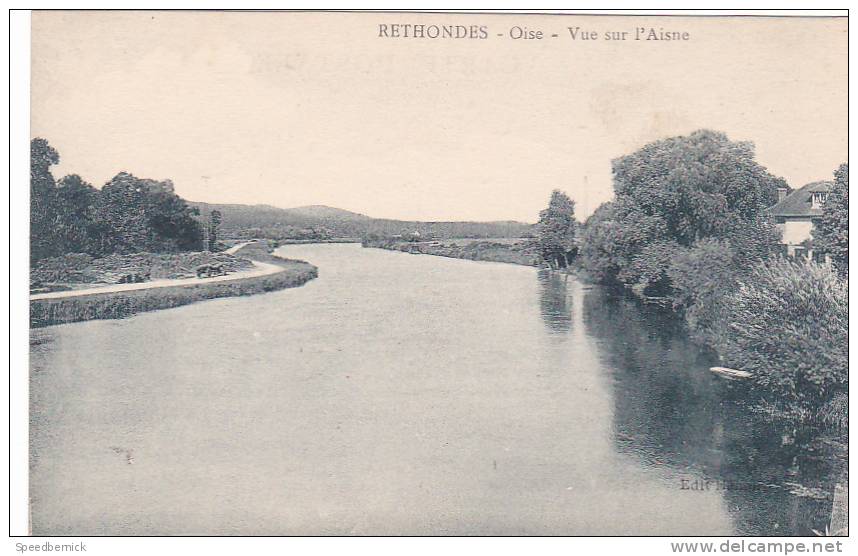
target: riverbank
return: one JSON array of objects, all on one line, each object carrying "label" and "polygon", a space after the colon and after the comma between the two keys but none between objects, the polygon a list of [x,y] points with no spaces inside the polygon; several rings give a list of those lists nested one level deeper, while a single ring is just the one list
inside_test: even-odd
[{"label": "riverbank", "polygon": [[365,239],[361,246],[398,251],[415,254],[423,254],[478,261],[498,262],[528,266],[538,266],[540,261],[531,241],[527,239],[502,239],[466,239],[448,240],[444,242],[436,241],[404,241],[396,239]]},{"label": "riverbank", "polygon": [[113,254],[97,257],[82,253],[72,253],[35,262],[30,269],[30,296],[54,292],[79,291],[119,284],[147,284],[157,281],[192,278],[197,276],[197,269],[204,267],[216,267],[225,275],[253,269],[253,263],[247,258],[235,256],[233,251],[217,252],[192,251],[175,253],[155,253],[145,252],[125,254]]},{"label": "riverbank", "polygon": [[278,246],[289,245],[318,244],[339,243],[359,243],[361,242],[360,238],[354,237],[343,237],[339,238],[319,239],[294,239],[274,240]]},{"label": "riverbank", "polygon": [[[190,279],[184,284],[179,280],[174,280],[169,284],[136,284],[119,291],[95,292],[91,293],[77,292],[75,296],[30,298],[30,327],[34,328],[88,320],[125,318],[143,312],[176,307],[208,299],[251,295],[299,286],[318,276],[318,269],[309,263],[277,257],[269,253],[260,243],[245,245],[236,251],[236,255],[254,261],[261,270],[241,277],[220,277],[203,280]],[[271,271],[276,265],[279,269]]]}]

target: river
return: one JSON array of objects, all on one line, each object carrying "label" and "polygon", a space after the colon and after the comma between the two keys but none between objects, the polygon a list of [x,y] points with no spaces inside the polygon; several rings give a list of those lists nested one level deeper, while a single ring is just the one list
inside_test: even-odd
[{"label": "river", "polygon": [[824,529],[830,503],[798,490],[808,476],[819,476],[818,464],[748,413],[726,384],[706,370],[713,363],[690,343],[671,317],[570,278],[515,265],[476,262],[363,248],[350,244],[284,246],[279,253],[318,265],[319,277],[304,286],[257,296],[213,300],[121,320],[85,322],[34,330],[31,339],[31,519],[34,534],[239,534],[397,534],[654,535],[811,534],[811,528]]}]

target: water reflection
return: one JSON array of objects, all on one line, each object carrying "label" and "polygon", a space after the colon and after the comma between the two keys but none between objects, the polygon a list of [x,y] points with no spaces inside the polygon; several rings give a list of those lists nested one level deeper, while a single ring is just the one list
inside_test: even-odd
[{"label": "water reflection", "polygon": [[679,496],[694,496],[699,489],[720,491],[739,534],[800,535],[812,534],[811,528],[823,529],[828,516],[831,470],[825,468],[826,458],[820,456],[821,449],[801,441],[791,442],[789,431],[781,430],[751,413],[738,385],[719,380],[706,370],[715,361],[688,341],[679,322],[669,313],[650,307],[642,308],[636,301],[595,288],[585,294],[582,301],[587,333],[597,341],[602,357],[613,373],[615,442],[618,451],[629,455],[654,468],[669,470]]},{"label": "water reflection", "polygon": [[569,274],[554,272],[544,269],[540,269],[537,274],[540,294],[540,312],[544,322],[550,331],[561,334],[569,332],[572,327],[572,299],[568,288]]}]

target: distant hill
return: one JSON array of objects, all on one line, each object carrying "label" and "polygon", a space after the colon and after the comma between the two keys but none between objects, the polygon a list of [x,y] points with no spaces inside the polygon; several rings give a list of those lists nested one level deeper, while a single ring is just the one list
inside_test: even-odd
[{"label": "distant hill", "polygon": [[371,217],[361,214],[337,208],[320,205],[309,205],[288,209],[284,209],[293,214],[309,218],[316,218],[330,220],[359,221],[368,221],[373,219]]},{"label": "distant hill", "polygon": [[323,229],[332,237],[362,237],[373,234],[387,236],[398,234],[418,232],[423,236],[429,236],[441,239],[454,238],[522,237],[532,235],[533,225],[515,221],[471,222],[429,222],[381,219],[337,208],[321,205],[312,205],[286,209],[266,205],[215,204],[189,201],[189,206],[198,208],[203,216],[216,209],[222,213],[222,229],[225,234],[248,236],[256,233],[261,237],[284,238],[300,230]]}]

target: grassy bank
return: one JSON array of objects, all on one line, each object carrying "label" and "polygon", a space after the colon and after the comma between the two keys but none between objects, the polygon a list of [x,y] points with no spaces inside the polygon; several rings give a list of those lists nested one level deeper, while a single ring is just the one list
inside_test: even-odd
[{"label": "grassy bank", "polygon": [[225,274],[249,269],[253,266],[250,260],[225,253],[217,252],[196,251],[198,252],[113,254],[96,258],[86,254],[74,253],[38,261],[32,266],[30,274],[30,294],[52,291],[65,291],[119,283],[139,283],[162,279],[175,279],[196,277],[195,269],[203,265],[216,265],[222,268]]},{"label": "grassy bank", "polygon": [[367,239],[362,242],[363,247],[369,247],[393,250],[416,254],[423,254],[478,261],[498,262],[531,266],[538,266],[539,258],[529,239],[460,239],[456,240],[416,242],[393,239]]},{"label": "grassy bank", "polygon": [[283,270],[273,274],[226,281],[121,292],[95,294],[64,298],[35,300],[30,301],[30,328],[90,320],[124,318],[143,312],[176,307],[208,299],[253,295],[302,285],[318,275],[317,268],[309,263],[277,257],[258,244],[251,244],[239,251],[240,256],[281,266]]}]

